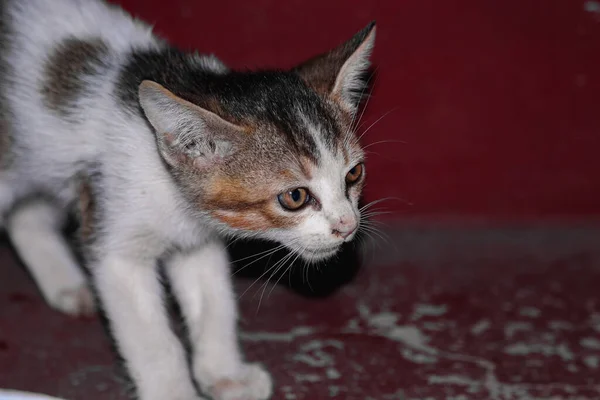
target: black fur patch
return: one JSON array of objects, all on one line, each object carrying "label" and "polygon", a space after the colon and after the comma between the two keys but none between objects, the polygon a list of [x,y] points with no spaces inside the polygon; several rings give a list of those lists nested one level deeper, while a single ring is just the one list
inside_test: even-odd
[{"label": "black fur patch", "polygon": [[324,140],[334,146],[337,138],[341,133],[332,111],[319,95],[311,88],[294,72],[288,71],[268,70],[252,72],[237,72],[217,73],[199,68],[190,55],[172,47],[167,47],[161,50],[135,51],[121,73],[117,96],[125,107],[134,113],[143,115],[138,98],[138,87],[143,80],[151,80],[160,84],[178,96],[208,110],[233,123],[243,125],[260,125],[274,128],[299,152],[315,161],[319,159],[318,148],[312,136],[299,116],[298,111],[315,125],[320,127]]},{"label": "black fur patch", "polygon": [[85,89],[86,77],[103,74],[108,67],[103,60],[109,50],[108,46],[100,39],[84,40],[69,38],[60,44],[51,56],[45,67],[45,80],[41,90],[44,101],[48,108],[55,111],[65,118],[73,115],[75,104]]}]

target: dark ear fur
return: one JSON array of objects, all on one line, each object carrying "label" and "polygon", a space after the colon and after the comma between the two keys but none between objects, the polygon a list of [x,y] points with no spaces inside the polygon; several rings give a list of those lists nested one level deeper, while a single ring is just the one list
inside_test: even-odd
[{"label": "dark ear fur", "polygon": [[373,50],[376,30],[375,21],[371,23],[356,34],[348,41],[326,53],[315,57],[301,64],[294,69],[307,84],[322,94],[329,96],[338,101],[353,113],[358,106],[367,83],[364,78],[370,64],[370,56]]},{"label": "dark ear fur", "polygon": [[175,166],[182,162],[191,161],[196,167],[203,168],[218,162],[235,152],[244,136],[243,129],[198,106],[178,97],[156,82],[145,80],[139,85],[139,98],[140,104],[148,120],[155,130],[160,152],[168,164]]}]

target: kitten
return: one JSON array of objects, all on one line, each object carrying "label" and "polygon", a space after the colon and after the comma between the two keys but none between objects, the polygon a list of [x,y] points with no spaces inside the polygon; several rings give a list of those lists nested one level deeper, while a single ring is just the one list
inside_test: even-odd
[{"label": "kitten", "polygon": [[72,315],[89,310],[91,298],[85,279],[60,231],[68,211],[78,201],[79,175],[93,176],[93,215],[83,222],[92,227],[93,239],[88,252],[93,279],[117,342],[142,400],[191,400],[200,398],[190,378],[183,348],[170,328],[156,266],[161,261],[185,317],[193,349],[192,374],[203,392],[216,400],[269,398],[273,389],[270,377],[260,365],[244,363],[236,338],[236,312],[223,237],[254,237],[280,242],[309,261],[326,260],[355,235],[361,217],[357,205],[365,179],[364,156],[352,126],[365,84],[364,77],[376,36],[373,22],[347,42],[292,69],[249,72],[232,71],[213,56],[180,51],[152,34],[151,28],[117,8],[96,0],[1,0],[0,5],[0,206],[6,231],[50,306]]}]

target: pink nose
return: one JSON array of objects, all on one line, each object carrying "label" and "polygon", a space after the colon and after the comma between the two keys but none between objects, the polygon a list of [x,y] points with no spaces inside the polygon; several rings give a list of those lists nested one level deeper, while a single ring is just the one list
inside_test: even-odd
[{"label": "pink nose", "polygon": [[356,230],[358,225],[356,220],[353,218],[340,218],[339,222],[333,227],[333,234],[344,239],[350,236]]}]

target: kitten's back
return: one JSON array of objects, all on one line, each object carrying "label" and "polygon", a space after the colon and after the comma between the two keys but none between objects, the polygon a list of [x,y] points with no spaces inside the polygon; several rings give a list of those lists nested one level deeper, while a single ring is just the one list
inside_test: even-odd
[{"label": "kitten's back", "polygon": [[[0,182],[10,183],[11,190],[17,196],[35,186],[59,187],[76,172],[79,164],[86,160],[94,160],[103,147],[102,136],[97,134],[116,111],[110,96],[118,73],[132,49],[145,49],[160,46],[159,40],[152,35],[150,27],[132,18],[120,9],[99,0],[0,0],[0,149]],[[11,202],[14,196],[5,195],[6,199],[0,198],[0,209]]]},{"label": "kitten's back", "polygon": [[[44,102],[44,86],[52,76],[53,69],[63,76],[71,74],[76,76],[78,65],[96,57],[105,67],[116,69],[132,48],[147,48],[157,46],[157,39],[152,35],[151,28],[139,21],[133,19],[121,9],[98,0],[0,0],[1,36],[0,56],[3,70],[0,80],[6,101],[19,102],[19,109],[30,109],[39,105],[40,100]],[[67,82],[61,82],[61,87],[68,87]]]},{"label": "kitten's back", "polygon": [[4,9],[2,15],[19,44],[25,45],[19,50],[35,54],[39,54],[49,50],[68,37],[87,38],[101,38],[107,45],[116,50],[125,50],[133,46],[146,46],[154,41],[151,31],[151,27],[133,18],[119,8],[98,0],[3,0],[0,4]]}]

